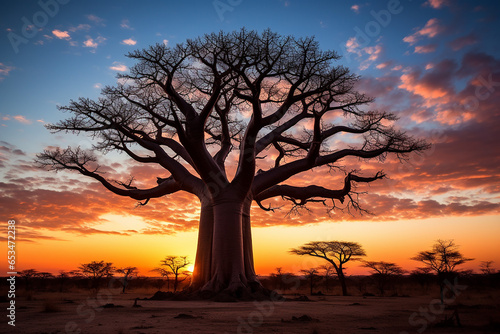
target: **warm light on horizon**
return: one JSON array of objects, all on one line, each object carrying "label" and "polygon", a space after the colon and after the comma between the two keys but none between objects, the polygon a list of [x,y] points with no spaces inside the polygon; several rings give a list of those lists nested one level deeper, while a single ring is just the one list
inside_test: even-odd
[{"label": "warm light on horizon", "polygon": [[[326,264],[326,261],[308,256],[299,256],[288,253],[290,249],[311,241],[337,240],[344,241],[354,241],[360,243],[368,254],[363,260],[394,262],[408,271],[418,268],[420,264],[409,259],[419,251],[430,249],[437,239],[454,239],[465,256],[475,258],[460,269],[471,269],[478,272],[481,261],[494,261],[493,267],[500,265],[500,254],[496,239],[500,232],[500,227],[496,216],[483,216],[481,217],[453,217],[416,220],[381,222],[362,221],[321,223],[295,227],[259,227],[253,229],[254,257],[256,274],[264,276],[274,273],[279,266],[286,272],[299,273],[301,269],[306,269]],[[20,243],[18,247],[18,257],[22,266],[18,270],[32,269],[57,275],[60,270],[69,271],[78,269],[79,264],[102,260],[113,263],[117,267],[136,266],[141,276],[159,276],[151,270],[160,266],[160,261],[167,255],[187,256],[191,263],[187,269],[193,272],[197,240],[197,231],[182,232],[172,235],[149,235],[135,234],[127,236],[109,235],[78,236],[58,231],[52,235],[57,240],[43,240],[33,243]],[[369,274],[368,269],[362,267],[360,262],[348,262],[346,275]],[[99,226],[115,226],[120,221],[111,221]],[[473,220],[475,228],[472,232],[469,227]],[[0,269],[6,271],[5,264],[1,264]],[[54,254],[58,254],[57,261],[54,261]],[[127,228],[134,227],[127,224]],[[108,214],[109,219],[114,218]],[[122,217],[116,216],[118,220]]]}]

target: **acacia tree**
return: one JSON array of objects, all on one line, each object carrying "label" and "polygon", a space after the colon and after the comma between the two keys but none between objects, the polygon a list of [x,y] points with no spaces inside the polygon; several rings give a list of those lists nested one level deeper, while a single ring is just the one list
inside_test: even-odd
[{"label": "acacia tree", "polygon": [[[190,275],[186,275],[186,267],[191,263],[187,260],[187,256],[168,256],[163,260],[161,262],[161,266],[166,267],[165,271],[167,272],[167,278],[169,272],[174,276],[173,287],[174,292],[176,292],[178,287],[179,283],[184,281]],[[180,275],[184,275],[186,276],[182,279],[179,278]],[[163,270],[159,270],[160,274]]]},{"label": "acacia tree", "polygon": [[363,266],[367,268],[372,269],[372,276],[376,279],[378,288],[382,296],[383,296],[387,286],[392,277],[403,275],[405,272],[402,267],[394,263],[382,261],[364,261]]},{"label": "acacia tree", "polygon": [[121,281],[122,285],[122,293],[125,293],[126,287],[128,286],[129,282],[132,277],[136,277],[138,275],[138,271],[137,267],[133,267],[129,266],[129,267],[120,268],[116,269],[116,272],[119,273],[123,274],[123,277]]},{"label": "acacia tree", "polygon": [[316,241],[314,242],[310,242],[297,248],[289,250],[291,253],[299,255],[307,255],[322,258],[329,262],[334,268],[337,274],[340,284],[341,282],[342,293],[345,297],[348,293],[343,270],[344,270],[344,264],[350,261],[355,261],[360,260],[360,257],[367,255],[361,245],[355,242],[335,241]]},{"label": "acacia tree", "polygon": [[106,278],[112,277],[112,275],[115,270],[115,268],[112,263],[108,262],[100,261],[91,261],[91,262],[79,265],[79,269],[84,277],[90,279],[90,289],[97,293],[100,287],[101,281]]},{"label": "acacia tree", "polygon": [[458,247],[453,240],[444,240],[438,239],[430,251],[422,251],[410,259],[421,262],[426,266],[423,268],[428,268],[436,273],[440,287],[441,303],[444,303],[444,291],[446,280],[451,281],[460,272],[456,267],[473,260],[472,258],[467,258],[459,251]]},{"label": "acacia tree", "polygon": [[[243,30],[229,33],[212,33],[172,47],[160,44],[130,53],[129,57],[138,61],[127,74],[120,75],[120,85],[104,88],[99,99],[80,98],[59,109],[74,114],[67,119],[47,126],[53,132],[63,131],[86,133],[99,140],[91,152],[76,148],[46,150],[36,158],[41,165],[54,170],[73,170],[98,181],[111,192],[138,200],[144,203],[182,190],[198,197],[201,206],[198,244],[192,288],[213,291],[243,292],[260,287],[254,270],[250,220],[250,209],[253,201],[268,210],[261,202],[274,197],[281,197],[300,207],[312,201],[331,199],[332,209],[342,203],[348,208],[360,209],[354,190],[355,183],[376,181],[386,176],[382,171],[365,177],[351,170],[343,175],[343,185],[328,187],[313,185],[304,187],[287,184],[289,178],[317,167],[330,166],[333,172],[345,173],[336,168],[348,157],[363,159],[384,159],[389,153],[405,160],[409,153],[425,149],[428,145],[396,129],[392,124],[396,117],[389,112],[368,110],[367,105],[373,99],[353,89],[359,78],[346,68],[333,63],[341,57],[335,51],[321,51],[315,39],[279,35],[267,30],[261,33]],[[160,165],[163,171],[158,177],[158,183],[149,187],[127,180],[109,180],[99,167],[96,153],[112,151],[123,152],[135,162]],[[357,137],[346,144],[336,140],[344,133]],[[260,159],[273,153],[275,158]]]},{"label": "acacia tree", "polygon": [[300,270],[301,272],[304,276],[305,279],[309,281],[310,293],[310,295],[313,295],[313,289],[315,281],[320,277],[318,274],[319,273],[317,268],[310,268],[308,269],[304,269]]}]

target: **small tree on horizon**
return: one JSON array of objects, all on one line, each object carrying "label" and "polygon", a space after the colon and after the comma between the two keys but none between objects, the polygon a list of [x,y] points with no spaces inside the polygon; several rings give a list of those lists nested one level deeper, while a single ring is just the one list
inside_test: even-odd
[{"label": "small tree on horizon", "polygon": [[434,245],[433,245],[431,250],[418,252],[420,253],[410,259],[421,262],[426,266],[423,268],[430,268],[430,270],[436,273],[440,289],[441,303],[444,303],[444,289],[446,281],[452,281],[460,272],[457,267],[465,263],[473,260],[473,258],[467,258],[458,250],[459,246],[455,244],[454,240],[444,240],[438,239]]},{"label": "small tree on horizon", "polygon": [[[190,276],[186,269],[187,266],[191,264],[187,258],[187,256],[166,256],[164,260],[161,261],[161,267],[160,268],[165,270],[173,275],[173,292],[177,292],[178,284],[186,280]],[[180,276],[185,276],[181,279]]]},{"label": "small tree on horizon", "polygon": [[320,277],[318,274],[319,272],[317,268],[311,268],[307,269],[304,269],[300,270],[300,271],[309,282],[310,291],[310,295],[313,295],[313,290],[315,281]]},{"label": "small tree on horizon", "polygon": [[372,269],[372,275],[376,280],[379,291],[382,296],[384,295],[387,286],[391,279],[396,276],[399,276],[405,273],[402,267],[394,263],[382,261],[364,261],[362,266],[367,268]]},{"label": "small tree on horizon", "polygon": [[[330,278],[334,277],[334,273],[336,274],[335,268],[330,264],[326,264],[328,265],[322,265],[317,268],[320,270],[322,270],[324,281],[325,279],[325,289],[327,293],[329,290],[329,282]],[[345,270],[347,268],[343,268],[345,272]]]},{"label": "small tree on horizon", "polygon": [[495,273],[495,270],[492,265],[495,262],[493,261],[482,261],[480,265],[480,269],[483,274],[486,275],[491,275]]},{"label": "small tree on horizon", "polygon": [[342,295],[346,296],[348,293],[344,272],[344,264],[350,261],[356,261],[360,260],[362,256],[366,256],[366,253],[360,244],[355,242],[335,241],[313,241],[294,249],[290,249],[290,253],[301,255],[307,255],[324,259],[330,263],[334,268],[337,274],[342,290]]},{"label": "small tree on horizon", "polygon": [[33,289],[33,279],[37,277],[40,273],[38,270],[34,269],[26,269],[18,272],[18,276],[24,280],[25,284],[25,290],[29,291]]},{"label": "small tree on horizon", "polygon": [[90,261],[92,262],[82,264],[78,267],[83,277],[87,278],[91,281],[89,287],[95,294],[99,291],[102,280],[106,278],[112,277],[112,275],[115,270],[115,268],[111,262],[97,261]]},{"label": "small tree on horizon", "polygon": [[122,286],[122,293],[125,293],[126,288],[129,284],[129,280],[138,275],[138,272],[137,267],[123,267],[125,268],[120,268],[116,269],[116,272],[119,273],[123,274],[123,276],[121,280]]}]

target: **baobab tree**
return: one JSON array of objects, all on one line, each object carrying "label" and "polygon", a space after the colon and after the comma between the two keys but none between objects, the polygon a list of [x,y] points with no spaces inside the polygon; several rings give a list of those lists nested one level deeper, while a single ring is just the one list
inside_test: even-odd
[{"label": "baobab tree", "polygon": [[303,255],[307,255],[324,259],[330,263],[334,268],[337,274],[342,289],[342,293],[345,297],[348,293],[343,270],[344,270],[344,264],[350,261],[356,261],[366,254],[361,245],[355,242],[335,241],[317,241],[313,242],[310,242],[297,248],[289,250],[292,254]]},{"label": "baobab tree", "polygon": [[[68,119],[47,126],[53,132],[85,133],[98,140],[91,151],[77,147],[49,149],[38,155],[38,164],[53,170],[72,170],[94,179],[115,194],[131,197],[145,206],[150,200],[183,191],[198,197],[201,206],[198,243],[192,288],[216,292],[224,291],[240,295],[260,288],[254,269],[251,235],[250,211],[253,201],[266,210],[274,210],[262,202],[275,197],[291,201],[295,207],[302,207],[311,202],[331,200],[331,209],[338,207],[361,209],[354,189],[357,183],[373,182],[386,176],[382,171],[364,176],[361,170],[338,168],[345,159],[352,157],[365,160],[383,159],[390,154],[405,160],[409,154],[426,148],[427,144],[408,135],[394,126],[396,116],[390,112],[369,110],[368,105],[373,99],[353,89],[359,78],[343,66],[333,64],[341,57],[335,51],[321,51],[315,38],[296,38],[292,36],[282,36],[267,30],[261,33],[244,29],[229,33],[212,33],[172,47],[159,44],[127,54],[138,63],[120,77],[119,85],[104,88],[99,99],[80,98],[59,109],[73,114]],[[159,165],[163,171],[157,177],[157,184],[146,186],[134,179],[109,180],[98,163],[98,152],[119,151],[138,163]],[[320,185],[298,186],[285,183],[293,176],[321,166],[328,166],[343,179],[339,187]],[[347,142],[341,142],[344,134],[354,136]]]}]

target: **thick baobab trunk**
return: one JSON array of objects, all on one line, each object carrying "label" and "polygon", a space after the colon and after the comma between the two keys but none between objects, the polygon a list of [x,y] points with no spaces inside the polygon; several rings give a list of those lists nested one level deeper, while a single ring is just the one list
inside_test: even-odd
[{"label": "thick baobab trunk", "polygon": [[209,199],[205,199],[201,201],[201,209],[199,227],[197,250],[192,280],[190,288],[194,291],[201,288],[210,280],[211,276],[212,248],[214,218],[212,205]]},{"label": "thick baobab trunk", "polygon": [[211,268],[211,279],[202,289],[215,292],[225,291],[237,294],[247,288],[247,281],[245,271],[245,266],[243,244],[243,231],[242,224],[243,200],[239,200],[228,193],[214,200],[213,209],[214,222],[213,227],[212,259]]},{"label": "thick baobab trunk", "polygon": [[243,245],[244,257],[245,273],[248,283],[253,290],[261,286],[257,278],[254,267],[253,250],[251,230],[251,217],[250,213],[251,209],[252,199],[251,197],[247,197],[243,205],[242,223],[243,235]]}]

